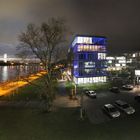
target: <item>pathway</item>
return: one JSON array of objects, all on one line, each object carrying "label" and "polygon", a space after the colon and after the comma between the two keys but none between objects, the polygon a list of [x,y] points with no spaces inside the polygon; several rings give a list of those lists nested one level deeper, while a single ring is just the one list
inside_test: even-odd
[{"label": "pathway", "polygon": [[30,75],[27,79],[27,81],[26,81],[23,79],[21,79],[17,81],[12,81],[0,84],[0,96],[8,94],[10,94],[10,93],[18,88],[22,87],[28,84],[29,84],[28,81],[31,82],[39,78],[44,74],[46,74],[46,72],[38,72],[40,73]]}]

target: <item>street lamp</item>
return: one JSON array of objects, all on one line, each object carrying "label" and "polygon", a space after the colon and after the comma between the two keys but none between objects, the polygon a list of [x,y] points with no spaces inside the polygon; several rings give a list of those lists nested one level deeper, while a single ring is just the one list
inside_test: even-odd
[{"label": "street lamp", "polygon": [[81,94],[80,109],[80,116],[81,120],[84,120],[84,112],[85,114],[84,110],[85,111],[83,107],[83,103],[84,95],[83,90]]},{"label": "street lamp", "polygon": [[76,98],[77,92],[77,85],[76,82],[74,86],[75,86],[74,97],[74,99],[78,99]]}]

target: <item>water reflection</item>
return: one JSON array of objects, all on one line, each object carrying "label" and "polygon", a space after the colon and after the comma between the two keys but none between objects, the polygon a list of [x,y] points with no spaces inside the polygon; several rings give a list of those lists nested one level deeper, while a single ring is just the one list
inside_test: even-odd
[{"label": "water reflection", "polygon": [[9,80],[8,79],[8,67],[7,66],[3,66],[2,71],[2,82]]},{"label": "water reflection", "polygon": [[0,82],[4,82],[10,80],[12,80],[19,76],[24,76],[29,74],[34,73],[41,70],[41,67],[37,66],[24,66],[20,65],[22,66],[0,66]]}]

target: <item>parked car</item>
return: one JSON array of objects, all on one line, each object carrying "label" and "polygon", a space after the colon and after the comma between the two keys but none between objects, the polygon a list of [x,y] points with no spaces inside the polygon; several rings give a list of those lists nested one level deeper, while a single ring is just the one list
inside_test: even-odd
[{"label": "parked car", "polygon": [[116,93],[120,93],[120,89],[117,87],[113,87],[109,90],[112,92]]},{"label": "parked car", "polygon": [[86,95],[92,98],[96,98],[96,92],[92,90],[86,90],[85,93]]},{"label": "parked car", "polygon": [[116,107],[111,104],[105,104],[102,109],[103,109],[103,111],[111,117],[114,118],[116,118],[120,116],[120,112],[118,111]]},{"label": "parked car", "polygon": [[135,109],[127,103],[126,102],[121,100],[117,100],[114,105],[122,111],[126,113],[127,114],[133,114],[135,111]]},{"label": "parked car", "polygon": [[140,102],[140,94],[139,94],[135,96],[134,99],[139,102]]},{"label": "parked car", "polygon": [[131,90],[135,87],[133,85],[127,84],[128,85],[123,85],[122,88],[126,90]]}]

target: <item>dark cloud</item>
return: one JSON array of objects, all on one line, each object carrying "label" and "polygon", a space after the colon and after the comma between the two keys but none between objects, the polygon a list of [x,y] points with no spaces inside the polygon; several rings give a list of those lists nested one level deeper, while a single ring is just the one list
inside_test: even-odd
[{"label": "dark cloud", "polygon": [[[83,34],[102,35],[108,37],[108,47],[109,53],[125,51],[135,51],[139,50],[140,30],[139,26],[140,22],[140,1],[138,0],[19,0],[0,0],[0,42],[15,44],[17,43],[17,37],[21,30],[24,30],[26,25],[31,22],[39,23],[46,20],[51,17],[65,17],[68,25],[75,34]],[[70,40],[71,43],[72,36]]]},{"label": "dark cloud", "polygon": [[16,47],[13,45],[12,44],[0,43],[0,56],[1,56],[6,53],[9,55],[7,56],[13,56],[16,52]]}]

